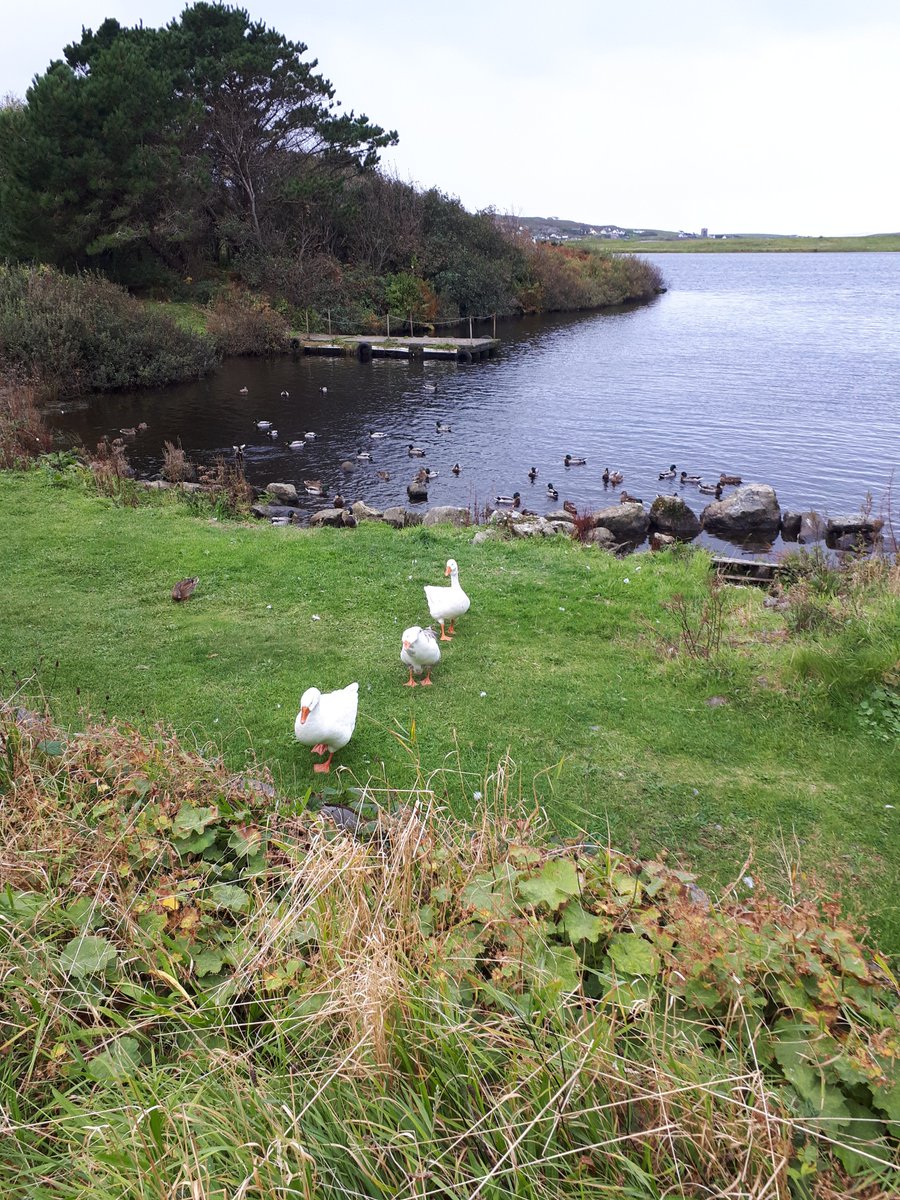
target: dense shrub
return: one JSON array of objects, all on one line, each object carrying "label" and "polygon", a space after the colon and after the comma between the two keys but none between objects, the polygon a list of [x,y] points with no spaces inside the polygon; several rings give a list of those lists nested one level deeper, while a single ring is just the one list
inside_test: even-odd
[{"label": "dense shrub", "polygon": [[223,354],[259,356],[284,352],[287,346],[288,323],[282,314],[276,311],[266,300],[236,288],[218,293],[211,306],[206,329]]},{"label": "dense shrub", "polygon": [[43,392],[60,395],[142,386],[157,386],[204,374],[216,364],[217,353],[213,343],[180,328],[164,314],[146,307],[118,286],[96,274],[67,275],[51,267],[17,266],[0,264],[0,368],[29,373]]}]

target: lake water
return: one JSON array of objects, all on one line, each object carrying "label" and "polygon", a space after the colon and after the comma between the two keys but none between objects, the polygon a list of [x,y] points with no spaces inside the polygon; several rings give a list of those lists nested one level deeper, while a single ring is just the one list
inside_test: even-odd
[{"label": "lake water", "polygon": [[[59,431],[92,446],[99,437],[145,421],[150,428],[129,445],[130,458],[140,473],[158,472],[163,441],[180,439],[188,456],[205,462],[245,442],[245,468],[252,483],[321,479],[329,490],[382,507],[406,502],[406,485],[422,464],[439,473],[429,487],[429,504],[480,504],[519,490],[528,508],[544,513],[568,498],[580,508],[615,502],[619,491],[602,485],[603,467],[623,471],[625,488],[649,503],[657,493],[679,490],[656,477],[671,464],[714,481],[722,471],[774,486],[782,507],[834,514],[857,510],[868,492],[881,507],[900,457],[900,254],[727,254],[654,255],[670,290],[649,305],[614,312],[530,318],[500,323],[501,352],[491,361],[469,364],[288,356],[272,360],[234,359],[202,381],[163,390],[99,397],[55,416]],[[345,475],[339,465],[362,450],[374,456]],[[698,514],[709,498],[686,486],[682,493]],[[587,467],[564,468],[564,454],[586,457]],[[299,451],[286,446],[309,431],[318,435]],[[277,440],[256,429],[259,419],[275,423]],[[425,459],[408,458],[409,442],[427,450]],[[559,489],[559,503],[545,496],[548,481]],[[450,424],[452,433],[437,433],[438,421]],[[532,465],[539,469],[536,484],[526,475]],[[376,470],[389,471],[390,482],[377,479]],[[371,430],[388,436],[372,441]]]}]

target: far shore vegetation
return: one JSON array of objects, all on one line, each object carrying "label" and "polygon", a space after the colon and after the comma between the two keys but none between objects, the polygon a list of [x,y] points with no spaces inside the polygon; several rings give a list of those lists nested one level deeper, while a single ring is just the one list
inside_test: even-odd
[{"label": "far shore vegetation", "polygon": [[[388,317],[421,333],[461,333],[472,319],[521,313],[597,308],[650,298],[663,286],[659,269],[643,260],[591,250],[540,246],[492,210],[469,214],[455,197],[393,179],[379,168],[379,154],[398,137],[361,115],[341,110],[332,85],[305,58],[306,49],[233,7],[196,2],[163,29],[123,26],[111,18],[83,35],[31,85],[24,99],[0,103],[0,264],[0,359],[61,391],[54,343],[70,340],[74,317],[67,312],[59,329],[39,293],[54,289],[81,310],[81,336],[73,354],[95,360],[93,372],[67,373],[68,391],[137,386],[190,376],[210,353],[270,353],[285,347],[289,330],[383,333]],[[143,346],[133,334],[134,310],[100,287],[100,276],[157,305]],[[207,349],[193,348],[164,328],[160,311],[190,333],[211,335]],[[49,281],[54,270],[82,280],[79,285]],[[119,317],[130,332],[111,328]]]},{"label": "far shore vegetation", "polygon": [[820,252],[824,253],[871,252],[900,252],[900,233],[851,237],[810,237],[774,236],[770,237],[684,238],[630,239],[586,238],[573,241],[569,245],[629,254],[666,253],[759,253]]}]

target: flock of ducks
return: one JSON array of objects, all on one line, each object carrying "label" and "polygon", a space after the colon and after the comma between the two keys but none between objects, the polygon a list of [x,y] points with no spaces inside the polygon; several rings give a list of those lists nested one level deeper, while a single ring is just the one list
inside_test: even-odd
[{"label": "flock of ducks", "polygon": [[[449,586],[425,585],[424,590],[428,609],[432,619],[440,624],[441,633],[439,639],[431,627],[411,626],[404,630],[401,639],[400,660],[409,669],[409,677],[404,686],[413,687],[424,673],[420,686],[431,686],[431,670],[441,659],[440,642],[450,642],[455,632],[455,621],[470,609],[470,600],[459,583],[458,563],[453,559],[447,559],[445,577],[450,576]],[[355,729],[358,713],[359,682],[354,682],[341,689],[323,694],[318,687],[307,688],[303,693],[294,726],[295,739],[302,745],[308,746],[313,755],[321,756],[327,753],[328,758],[314,764],[313,770],[318,773],[330,772],[333,755],[349,743]]]},{"label": "flock of ducks", "polygon": [[[671,464],[668,470],[659,472],[658,479],[696,487],[700,493],[719,499],[725,486],[741,485],[741,476],[722,472],[716,482],[704,482],[702,476],[682,470],[679,475],[676,464]],[[415,475],[407,491],[411,494],[439,476],[437,471],[422,467]],[[522,497],[518,490],[511,493],[498,495],[494,499],[495,506],[521,509]],[[607,465],[600,476],[604,487],[619,487],[625,480],[621,470],[611,470]],[[311,496],[326,496],[327,492],[320,479],[303,480],[304,491]],[[586,457],[567,452],[562,459],[563,468],[587,467]],[[317,436],[313,430],[287,444],[290,450],[301,450]],[[278,432],[269,420],[257,420],[255,426],[273,439],[278,438]],[[406,447],[409,459],[426,458],[428,450],[411,442]],[[356,450],[355,461],[370,462],[374,459],[371,451],[361,447]],[[619,495],[620,503],[644,503],[640,498],[623,489]],[[551,481],[546,483],[546,496],[549,501],[559,501],[559,491]],[[435,432],[440,434],[453,433],[452,427],[448,422],[436,419]],[[386,432],[372,429],[369,433],[370,441],[381,441],[390,437]],[[374,473],[381,482],[389,482],[392,476],[388,470],[379,469]],[[532,466],[527,473],[528,482],[535,484],[539,473],[537,466]],[[245,445],[233,446],[236,461],[242,461]],[[458,461],[449,469],[454,476],[459,476],[463,469]],[[575,506],[568,501],[563,502],[567,511],[577,513]],[[438,387],[433,384],[423,384],[423,390],[435,392]],[[348,460],[341,464],[345,471],[352,470],[353,462]],[[335,507],[343,507],[337,502],[341,497],[335,496]],[[281,397],[288,397],[290,393],[282,390]],[[247,394],[248,388],[240,388],[241,394]],[[320,391],[327,394],[327,387],[323,386]]]}]

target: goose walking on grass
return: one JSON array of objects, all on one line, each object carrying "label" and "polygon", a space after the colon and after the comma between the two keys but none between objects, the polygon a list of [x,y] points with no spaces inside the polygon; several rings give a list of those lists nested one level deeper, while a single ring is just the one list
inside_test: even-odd
[{"label": "goose walking on grass", "polygon": [[322,755],[328,752],[328,759],[314,765],[313,770],[318,773],[329,773],[333,754],[349,743],[354,731],[358,713],[358,683],[354,682],[342,689],[323,694],[317,687],[310,687],[303,694],[294,727],[295,737],[302,745],[308,746],[313,754]]},{"label": "goose walking on grass", "polygon": [[[441,586],[425,585],[424,589],[429,610],[431,617],[441,625],[441,641],[450,641],[455,631],[454,626],[455,620],[469,610],[470,600],[459,583],[457,562],[453,559],[448,559],[445,570],[445,576],[450,576],[450,586]],[[445,626],[449,622],[449,636]]]},{"label": "goose walking on grass", "polygon": [[431,628],[423,628],[416,625],[403,631],[400,658],[410,671],[408,682],[403,686],[416,687],[416,681],[413,676],[420,676],[425,670],[425,678],[421,682],[421,686],[430,686],[432,682],[430,675],[432,667],[440,661],[441,653],[435,633]]}]

